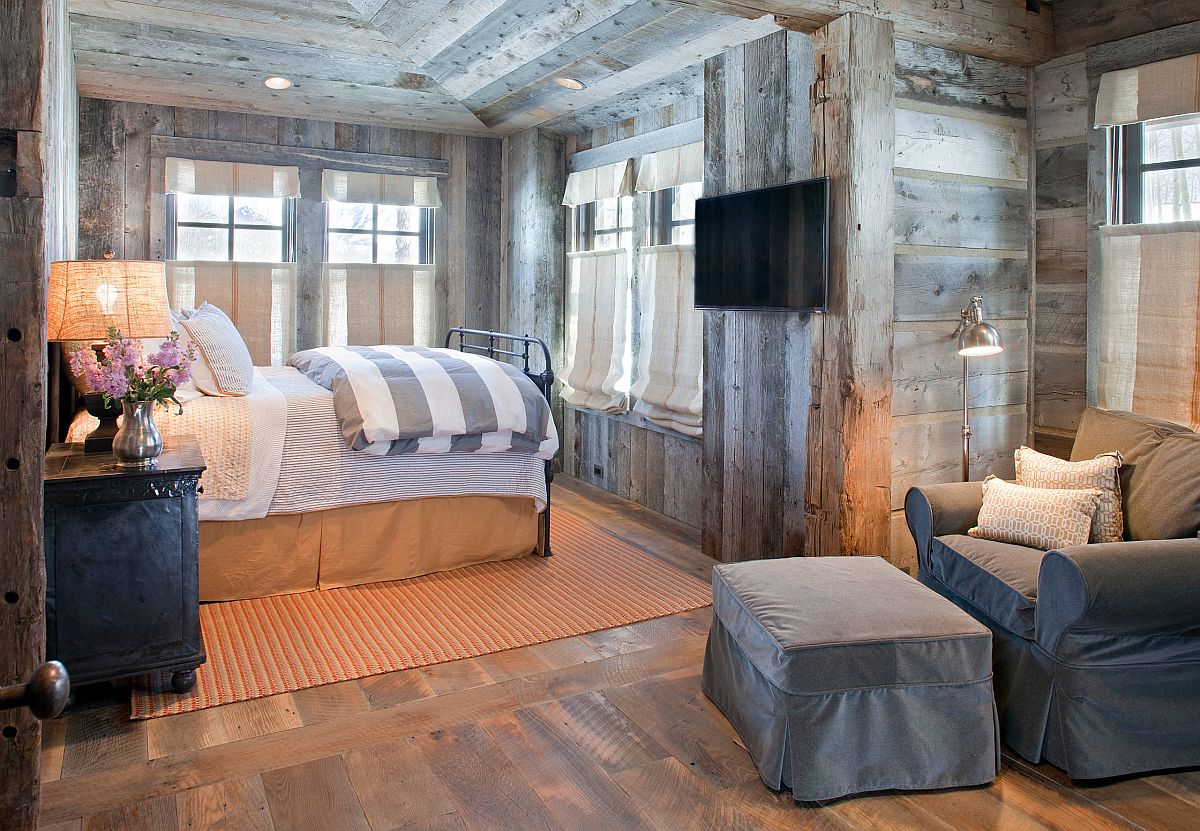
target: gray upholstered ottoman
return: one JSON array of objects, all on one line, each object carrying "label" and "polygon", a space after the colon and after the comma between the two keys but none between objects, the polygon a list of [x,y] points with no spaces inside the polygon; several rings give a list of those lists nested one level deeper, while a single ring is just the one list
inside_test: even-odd
[{"label": "gray upholstered ottoman", "polygon": [[828,557],[767,560],[717,566],[713,573],[714,618],[705,659],[702,687],[739,731],[765,783],[776,790],[789,786],[796,801],[824,801],[856,793],[890,789],[926,789],[976,785],[994,780],[999,766],[998,724],[991,686],[991,632],[963,611],[880,558]]}]

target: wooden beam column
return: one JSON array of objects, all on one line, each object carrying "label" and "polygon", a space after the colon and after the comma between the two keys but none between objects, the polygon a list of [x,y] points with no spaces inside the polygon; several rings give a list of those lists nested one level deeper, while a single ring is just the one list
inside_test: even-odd
[{"label": "wooden beam column", "polygon": [[811,102],[814,174],[831,178],[829,312],[815,319],[813,335],[812,398],[808,431],[808,472],[805,491],[805,555],[844,554],[886,555],[889,550],[891,461],[892,331],[894,287],[893,230],[894,101],[893,90],[895,59],[893,24],[863,14],[848,14],[814,33],[813,48],[817,77]]}]

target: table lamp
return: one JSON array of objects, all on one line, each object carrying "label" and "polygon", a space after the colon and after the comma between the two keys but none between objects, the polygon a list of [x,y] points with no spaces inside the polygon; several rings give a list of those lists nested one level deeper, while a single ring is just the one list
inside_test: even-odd
[{"label": "table lamp", "polygon": [[962,454],[961,465],[962,481],[969,481],[970,474],[969,463],[969,449],[971,432],[969,420],[969,391],[968,358],[992,355],[1002,352],[1004,348],[1001,336],[993,326],[985,322],[981,296],[971,297],[970,305],[961,311],[961,318],[955,334],[957,338],[958,353],[962,358],[963,373],[962,382],[963,410],[962,433]]},{"label": "table lamp", "polygon": [[[110,252],[101,260],[51,262],[48,303],[48,341],[89,341],[98,354],[108,341],[108,329],[115,326],[125,337],[140,338],[167,337],[172,327],[168,307],[164,262],[115,260]],[[102,395],[93,390],[84,395],[85,407],[101,423],[84,441],[85,452],[110,452],[117,429],[116,418],[122,412],[119,403],[105,405]]]}]

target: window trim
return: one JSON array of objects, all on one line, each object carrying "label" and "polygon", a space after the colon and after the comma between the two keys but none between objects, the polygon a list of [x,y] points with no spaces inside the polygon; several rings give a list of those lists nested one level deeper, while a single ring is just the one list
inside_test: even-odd
[{"label": "window trim", "polygon": [[[331,225],[330,210],[325,210],[325,224],[323,262],[329,262],[329,241],[331,233],[371,235],[371,264],[393,265],[389,263],[378,263],[378,244],[380,236],[413,237],[417,239],[418,247],[418,262],[410,265],[433,265],[435,223],[433,214],[434,208],[419,208],[418,231],[380,230],[378,218],[380,204],[371,202],[371,229],[338,227]],[[341,203],[345,204],[369,204],[367,203]]]},{"label": "window trim", "polygon": [[202,228],[221,229],[227,231],[227,258],[216,262],[234,262],[235,238],[238,230],[258,230],[281,231],[281,254],[280,263],[292,263],[296,261],[296,211],[294,198],[282,197],[282,225],[237,223],[235,212],[236,195],[227,195],[228,204],[227,223],[184,221],[178,220],[177,193],[166,193],[167,243],[166,259],[178,260],[179,245],[178,240],[179,228]]},{"label": "window trim", "polygon": [[674,230],[677,228],[695,225],[695,219],[674,219],[674,212],[680,186],[673,186],[655,191],[651,194],[649,215],[650,229],[650,238],[653,245],[669,245],[674,244]]},{"label": "window trim", "polygon": [[573,251],[578,252],[601,250],[596,248],[596,240],[598,236],[615,234],[618,242],[616,249],[626,247],[621,245],[622,237],[627,237],[632,248],[633,225],[635,209],[633,203],[633,197],[614,197],[617,201],[617,224],[611,227],[597,228],[596,223],[599,201],[578,204],[572,208],[572,231]]},{"label": "window trim", "polygon": [[1200,158],[1185,159],[1148,163],[1144,162],[1144,135],[1146,122],[1136,122],[1110,128],[1110,152],[1112,159],[1110,166],[1113,176],[1110,185],[1114,198],[1110,207],[1112,214],[1109,224],[1141,224],[1144,220],[1144,176],[1148,173],[1161,171],[1200,168]]}]

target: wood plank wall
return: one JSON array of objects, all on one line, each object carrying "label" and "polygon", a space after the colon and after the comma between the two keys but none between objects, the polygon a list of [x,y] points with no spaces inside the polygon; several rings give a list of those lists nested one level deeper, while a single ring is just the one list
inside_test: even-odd
[{"label": "wood plank wall", "polygon": [[[694,527],[700,527],[703,484],[701,440],[664,429],[632,414],[610,415],[567,406],[563,421],[563,467],[572,475]],[[703,99],[695,96],[630,118],[566,137],[565,151],[568,158],[574,154],[703,117]],[[634,246],[648,244],[649,193],[634,196]],[[637,286],[639,259],[634,256],[633,282]]]},{"label": "wood plank wall", "polygon": [[[18,0],[2,5],[0,37],[0,171],[8,171],[0,195],[0,371],[0,385],[6,396],[0,413],[0,563],[0,686],[24,683],[44,658],[44,563],[42,534],[43,454],[46,435],[46,282],[49,262],[74,256],[73,206],[76,175],[74,149],[77,145],[75,77],[65,0]],[[0,712],[0,817],[4,828],[19,831],[37,826],[41,725],[25,707]]]},{"label": "wood plank wall", "polygon": [[954,481],[960,479],[962,367],[953,335],[960,313],[975,293],[983,296],[987,319],[1001,331],[1006,350],[998,356],[971,360],[972,478],[1012,474],[1012,451],[1027,439],[1029,371],[1030,265],[1029,150],[1027,114],[1028,70],[906,41],[896,41],[895,278],[892,519],[892,559],[900,565],[912,565],[916,557],[901,511],[905,494],[912,485]]},{"label": "wood plank wall", "polygon": [[1088,90],[1085,55],[1077,52],[1035,67],[1033,129],[1035,151],[1036,307],[1034,334],[1033,437],[1035,449],[1065,458],[1069,456],[1078,422],[1086,403],[1086,287]]},{"label": "wood plank wall", "polygon": [[[813,315],[794,313],[764,312],[705,312],[703,550],[713,558],[725,561],[803,554],[807,516],[805,503],[809,420],[812,398]],[[810,90],[814,77],[812,42],[808,35],[783,30],[708,59],[705,64],[705,195],[714,195],[806,179],[812,174],[812,133],[809,120]]]},{"label": "wood plank wall", "polygon": [[[485,231],[501,227],[502,143],[500,139],[282,117],[266,116],[85,98],[81,100],[79,121],[81,135],[79,244],[81,257],[98,257],[110,249],[120,258],[165,258],[165,228],[151,227],[151,215],[162,216],[161,205],[152,212],[152,201],[165,199],[150,187],[150,136],[156,135],[342,150],[447,160],[451,173],[440,184],[443,207],[438,210],[435,229],[436,331],[453,324],[489,329],[503,326],[502,245],[500,234]],[[317,210],[314,222],[301,222],[299,246],[317,264],[323,248],[324,224]],[[297,321],[319,321],[320,296],[307,291],[299,296]],[[301,204],[319,198],[319,173],[303,181]],[[297,341],[302,349],[320,328],[312,323]]]}]

